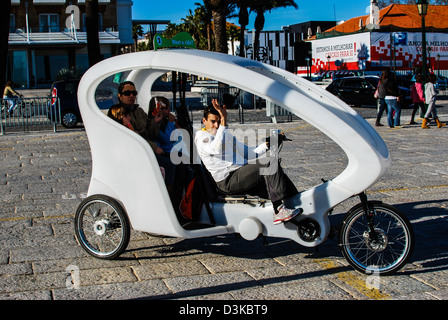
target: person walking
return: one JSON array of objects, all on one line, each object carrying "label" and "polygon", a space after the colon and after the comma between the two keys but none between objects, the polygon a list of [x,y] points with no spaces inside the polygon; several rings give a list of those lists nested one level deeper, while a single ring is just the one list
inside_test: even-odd
[{"label": "person walking", "polygon": [[411,119],[409,124],[417,124],[414,120],[416,114],[418,109],[420,108],[422,114],[424,114],[425,110],[425,103],[423,83],[423,77],[421,74],[417,74],[419,75],[416,75],[416,82],[412,85],[411,90],[411,96],[414,107],[412,112]]},{"label": "person walking", "polygon": [[384,111],[385,109],[387,114],[387,108],[385,100],[386,92],[384,84],[385,84],[385,80],[389,74],[389,70],[385,69],[382,73],[379,80],[377,88],[377,97],[376,95],[377,100],[377,104],[378,108],[377,117],[375,125],[378,126],[383,126],[380,121]]},{"label": "person walking", "polygon": [[385,80],[385,87],[386,93],[385,100],[387,107],[388,112],[387,115],[387,119],[389,128],[401,127],[400,125],[401,109],[399,105],[399,90],[398,83],[396,79],[395,73],[390,72]]},{"label": "person walking", "polygon": [[441,128],[447,124],[445,123],[441,123],[438,118],[436,106],[435,104],[438,91],[436,90],[434,85],[437,79],[433,73],[428,76],[428,81],[425,85],[425,99],[428,105],[426,113],[422,123],[422,129],[429,129],[428,122],[429,124],[429,117],[432,115],[437,124],[437,128]]}]

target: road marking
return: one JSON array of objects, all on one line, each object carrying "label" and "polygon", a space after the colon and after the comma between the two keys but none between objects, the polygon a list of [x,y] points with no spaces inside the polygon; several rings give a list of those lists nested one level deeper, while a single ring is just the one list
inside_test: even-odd
[{"label": "road marking", "polygon": [[[352,272],[338,272],[337,275],[338,279],[355,289],[359,292],[364,295],[370,299],[377,300],[383,300],[390,299],[390,295],[382,292],[376,288],[368,288],[366,279],[364,279],[359,275]],[[326,259],[313,259],[313,261],[322,267],[326,270],[334,269],[340,267],[340,266],[330,259]]]}]

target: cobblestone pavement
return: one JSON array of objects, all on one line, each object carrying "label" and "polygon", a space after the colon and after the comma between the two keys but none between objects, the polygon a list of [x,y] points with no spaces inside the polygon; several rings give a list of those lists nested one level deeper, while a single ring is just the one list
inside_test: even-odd
[{"label": "cobblestone pavement", "polygon": [[[416,240],[414,253],[409,263],[395,275],[379,278],[373,287],[369,283],[369,276],[355,272],[343,258],[335,241],[330,239],[316,250],[302,247],[290,241],[268,238],[268,246],[260,238],[250,242],[233,235],[191,240],[155,236],[140,232],[133,232],[128,248],[119,259],[111,261],[98,260],[88,255],[78,244],[74,235],[73,218],[77,207],[87,192],[91,170],[91,158],[87,136],[82,128],[71,130],[8,133],[0,138],[1,161],[0,166],[0,299],[54,300],[75,299],[163,299],[286,300],[297,299],[310,300],[443,299],[448,299],[448,147],[448,126],[439,130],[432,124],[430,130],[423,130],[416,125],[408,125],[400,129],[375,127],[389,147],[393,161],[390,169],[368,192],[368,198],[381,200],[395,206],[406,214],[413,224]],[[245,125],[231,124],[243,128],[282,128],[293,141],[285,144],[281,154],[285,170],[300,189],[305,189],[320,183],[321,178],[330,179],[346,168],[345,154],[329,139],[311,126],[299,119],[274,125],[266,121],[252,122],[248,110]],[[353,198],[336,207],[331,219],[336,223],[347,209],[356,203]],[[357,110],[373,125],[375,110],[366,108]],[[448,121],[448,107],[440,106],[439,113],[442,121]],[[409,121],[409,110],[402,116],[403,122]]]}]

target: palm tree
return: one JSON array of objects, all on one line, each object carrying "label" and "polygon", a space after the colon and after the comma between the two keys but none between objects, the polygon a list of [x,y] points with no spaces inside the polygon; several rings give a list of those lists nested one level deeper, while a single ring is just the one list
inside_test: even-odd
[{"label": "palm tree", "polygon": [[141,25],[139,24],[137,25],[133,25],[132,28],[132,37],[134,41],[134,50],[136,53],[138,46],[138,38],[142,37],[144,33],[144,31]]},{"label": "palm tree", "polygon": [[211,9],[213,20],[213,26],[215,38],[215,51],[223,53],[228,53],[227,43],[226,24],[226,17],[232,13],[235,9],[236,5],[234,0],[203,0],[204,4],[209,3]]},{"label": "palm tree", "polygon": [[100,49],[98,29],[99,29],[98,18],[98,0],[86,0],[86,25],[87,43],[89,66],[92,66],[101,60],[101,56]]},{"label": "palm tree", "polygon": [[2,93],[5,86],[6,80],[7,57],[8,55],[8,44],[9,34],[10,20],[11,0],[7,0],[2,2],[0,13],[0,22],[1,20],[0,30],[0,86]]},{"label": "palm tree", "polygon": [[254,25],[255,29],[254,54],[255,58],[257,55],[259,47],[259,39],[260,33],[264,26],[265,19],[264,15],[266,11],[270,11],[276,8],[293,6],[296,9],[298,9],[298,5],[292,0],[253,0],[250,5],[251,11],[256,12],[256,17]]},{"label": "palm tree", "polygon": [[247,24],[248,26],[249,20],[249,5],[251,1],[252,0],[236,0],[236,4],[239,8],[238,19],[238,21],[241,27],[239,37],[240,47],[239,56],[243,57],[245,56],[244,39],[244,35]]},{"label": "palm tree", "polygon": [[199,2],[194,4],[199,7],[195,9],[195,15],[198,15],[199,20],[204,24],[205,24],[206,31],[207,45],[207,50],[210,51],[212,50],[212,29],[211,31],[212,23],[211,24],[212,16],[212,12],[210,4],[210,1],[204,1],[204,3],[202,6]]},{"label": "palm tree", "polygon": [[215,38],[215,51],[225,53],[228,51],[227,45],[226,28],[226,17],[225,13],[229,0],[203,0],[204,4],[208,2],[211,8],[212,15],[213,19],[213,26]]}]

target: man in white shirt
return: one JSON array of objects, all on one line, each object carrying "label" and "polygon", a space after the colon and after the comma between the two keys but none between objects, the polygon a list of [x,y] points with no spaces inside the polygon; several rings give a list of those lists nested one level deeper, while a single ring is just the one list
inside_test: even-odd
[{"label": "man in white shirt", "polygon": [[210,106],[204,110],[203,123],[205,127],[196,133],[195,141],[199,155],[203,163],[212,176],[220,190],[226,194],[239,194],[256,189],[258,195],[269,197],[274,207],[274,225],[291,220],[303,210],[299,208],[286,208],[283,204],[283,200],[299,193],[294,185],[283,171],[278,162],[264,161],[249,161],[266,152],[268,148],[266,142],[256,148],[251,148],[238,141],[229,131],[227,127],[227,115],[226,106],[221,107],[215,98]]}]

